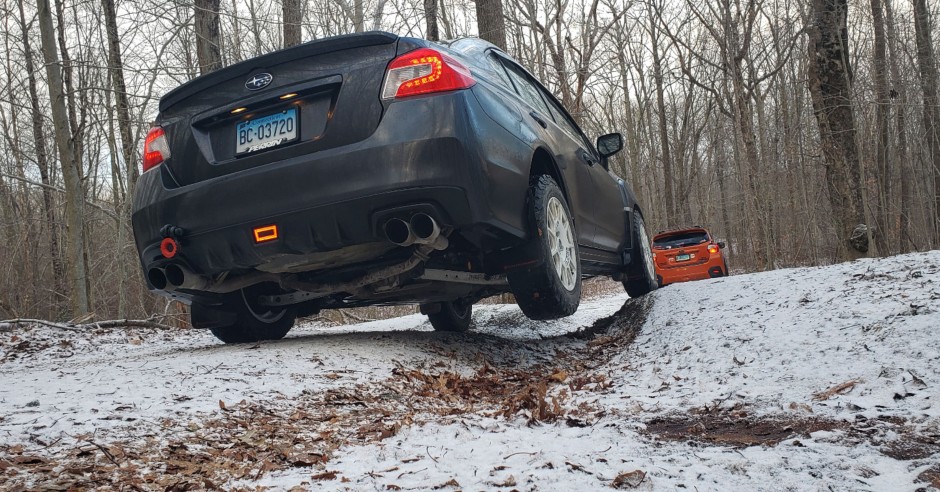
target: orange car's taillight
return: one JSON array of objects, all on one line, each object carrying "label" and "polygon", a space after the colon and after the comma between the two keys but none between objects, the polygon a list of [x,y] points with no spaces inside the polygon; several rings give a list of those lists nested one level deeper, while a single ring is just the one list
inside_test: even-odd
[{"label": "orange car's taillight", "polygon": [[708,248],[708,252],[712,254],[714,254],[718,253],[719,249],[720,248],[716,245],[709,245]]}]

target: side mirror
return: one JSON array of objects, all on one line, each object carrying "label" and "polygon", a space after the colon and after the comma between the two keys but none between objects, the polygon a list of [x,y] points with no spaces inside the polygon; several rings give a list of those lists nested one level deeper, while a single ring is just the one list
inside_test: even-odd
[{"label": "side mirror", "polygon": [[717,244],[720,249],[724,249],[726,246],[725,242],[721,241],[720,240]]},{"label": "side mirror", "polygon": [[597,142],[597,149],[602,158],[606,158],[615,154],[623,148],[623,139],[621,133],[611,133],[598,137]]}]

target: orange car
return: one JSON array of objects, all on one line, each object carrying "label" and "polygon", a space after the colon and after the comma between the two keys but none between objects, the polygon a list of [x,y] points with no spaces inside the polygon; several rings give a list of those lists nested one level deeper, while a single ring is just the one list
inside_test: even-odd
[{"label": "orange car", "polygon": [[721,251],[725,246],[724,242],[715,242],[706,229],[696,226],[691,228],[662,232],[654,236],[652,248],[657,278],[660,286],[687,281],[720,277],[728,275],[728,268]]}]

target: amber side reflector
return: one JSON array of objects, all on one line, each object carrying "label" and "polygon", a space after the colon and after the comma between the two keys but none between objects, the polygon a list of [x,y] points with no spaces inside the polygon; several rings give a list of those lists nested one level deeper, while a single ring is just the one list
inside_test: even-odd
[{"label": "amber side reflector", "polygon": [[258,227],[253,229],[254,237],[256,243],[261,243],[278,239],[278,230],[276,225],[269,225],[267,226]]}]

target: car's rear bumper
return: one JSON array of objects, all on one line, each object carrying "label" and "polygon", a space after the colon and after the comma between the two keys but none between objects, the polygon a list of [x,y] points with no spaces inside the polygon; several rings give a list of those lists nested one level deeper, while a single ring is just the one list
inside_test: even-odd
[{"label": "car's rear bumper", "polygon": [[[528,168],[522,165],[532,151],[484,115],[471,91],[460,91],[448,94],[400,101],[390,104],[376,133],[361,142],[265,165],[180,187],[169,186],[164,165],[142,175],[138,183],[132,220],[136,243],[144,269],[164,261],[159,251],[162,227],[169,225],[181,228],[179,260],[201,275],[257,267],[274,258],[337,250],[348,246],[386,242],[382,227],[388,218],[424,211],[483,247],[494,241],[511,241],[524,235],[524,205]],[[271,224],[278,224],[279,239],[255,245],[253,228]],[[504,145],[491,145],[494,138]]]},{"label": "car's rear bumper", "polygon": [[655,271],[660,285],[663,286],[675,283],[721,277],[727,275],[724,266],[723,259],[719,256],[714,256],[704,263],[681,267],[662,268],[657,265]]}]

